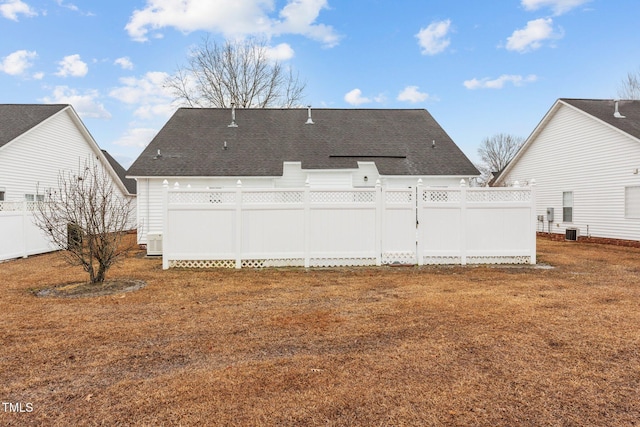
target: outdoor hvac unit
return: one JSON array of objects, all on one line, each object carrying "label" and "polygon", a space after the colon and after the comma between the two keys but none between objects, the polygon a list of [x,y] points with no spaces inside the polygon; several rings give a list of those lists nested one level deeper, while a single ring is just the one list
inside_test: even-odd
[{"label": "outdoor hvac unit", "polygon": [[565,231],[565,240],[570,241],[577,241],[579,236],[579,229],[575,228],[567,228]]},{"label": "outdoor hvac unit", "polygon": [[147,238],[147,256],[157,256],[162,255],[162,233],[148,233]]}]

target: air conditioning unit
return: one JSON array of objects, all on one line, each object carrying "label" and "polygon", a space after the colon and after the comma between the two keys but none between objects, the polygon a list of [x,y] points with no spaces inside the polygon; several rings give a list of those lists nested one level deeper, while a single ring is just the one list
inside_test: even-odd
[{"label": "air conditioning unit", "polygon": [[162,255],[162,233],[148,233],[147,238],[147,256],[157,256]]},{"label": "air conditioning unit", "polygon": [[570,241],[577,241],[579,237],[579,229],[575,228],[567,228],[565,231],[565,240]]}]

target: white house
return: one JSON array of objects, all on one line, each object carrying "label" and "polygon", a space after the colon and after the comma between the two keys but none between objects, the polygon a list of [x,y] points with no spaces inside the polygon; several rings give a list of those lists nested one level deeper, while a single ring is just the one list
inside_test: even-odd
[{"label": "white house", "polygon": [[540,220],[538,229],[563,234],[571,239],[581,236],[640,241],[640,100],[558,99],[531,134],[521,149],[510,163],[495,180],[495,186],[508,186],[517,181],[522,185],[535,178],[537,185],[536,211]]},{"label": "white house", "polygon": [[[124,171],[111,156],[101,150],[71,105],[0,104],[0,229],[3,235],[0,247],[0,260],[40,253],[52,248],[42,244],[41,239],[28,229],[32,226],[25,222],[27,216],[20,212],[26,208],[24,202],[43,200],[46,190],[58,187],[58,179],[61,171],[76,171],[90,157],[95,158],[107,169],[122,197],[130,198],[135,197],[135,183],[124,181]],[[26,223],[18,226],[18,222]]]},{"label": "white house", "polygon": [[137,180],[138,241],[147,244],[147,233],[161,233],[163,212],[162,199],[163,181],[194,189],[235,188],[238,181],[248,188],[301,188],[307,184],[312,188],[373,188],[379,180],[384,188],[401,188],[414,187],[420,178],[425,186],[458,187],[461,180],[479,176],[478,170],[425,109],[234,109],[182,108],[177,111],[128,170],[127,176]]}]

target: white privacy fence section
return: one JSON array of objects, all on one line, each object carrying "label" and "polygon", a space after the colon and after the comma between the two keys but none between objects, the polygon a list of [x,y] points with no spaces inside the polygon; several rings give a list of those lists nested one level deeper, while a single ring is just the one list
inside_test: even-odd
[{"label": "white privacy fence section", "polygon": [[0,261],[48,252],[56,250],[56,249],[47,236],[34,224],[33,213],[36,202],[12,202],[0,201]]},{"label": "white privacy fence section", "polygon": [[307,267],[401,264],[535,263],[535,191],[531,188],[427,188],[387,189],[380,186],[364,189],[244,189],[240,183],[236,189],[201,190],[166,186],[164,192],[163,244],[163,268],[180,267],[236,267],[302,266]]}]

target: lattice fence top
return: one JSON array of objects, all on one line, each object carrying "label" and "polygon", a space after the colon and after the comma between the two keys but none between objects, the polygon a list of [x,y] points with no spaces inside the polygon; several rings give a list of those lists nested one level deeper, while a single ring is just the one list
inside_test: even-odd
[{"label": "lattice fence top", "polygon": [[256,192],[250,191],[248,192],[243,192],[242,197],[243,203],[248,204],[298,204],[304,202],[304,191],[264,191]]},{"label": "lattice fence top", "polygon": [[389,190],[385,192],[385,202],[391,204],[400,204],[409,203],[413,202],[413,190]]},{"label": "lattice fence top", "polygon": [[235,192],[209,191],[187,191],[181,192],[169,192],[169,203],[174,204],[231,204],[236,203],[236,196]]},{"label": "lattice fence top", "polygon": [[446,189],[424,189],[422,192],[422,200],[427,203],[459,203],[461,200],[461,191],[457,189],[448,190]]},{"label": "lattice fence top", "polygon": [[495,188],[494,191],[478,190],[469,190],[467,193],[467,202],[487,202],[489,203],[494,202],[527,202],[531,201],[531,191],[528,189],[515,190],[515,189],[495,191]]},{"label": "lattice fence top", "polygon": [[37,203],[45,203],[43,202],[26,202],[18,201],[20,202],[6,201],[0,201],[0,211],[9,212],[22,212],[20,211],[32,212],[36,211]]},{"label": "lattice fence top", "polygon": [[368,191],[364,192],[358,191],[313,191],[310,195],[311,202],[314,203],[374,203],[376,199],[376,195],[374,191]]}]

